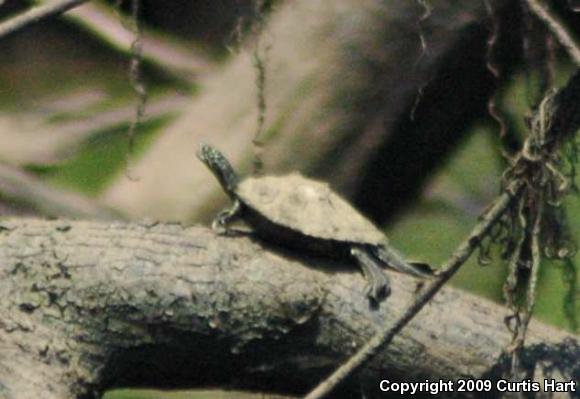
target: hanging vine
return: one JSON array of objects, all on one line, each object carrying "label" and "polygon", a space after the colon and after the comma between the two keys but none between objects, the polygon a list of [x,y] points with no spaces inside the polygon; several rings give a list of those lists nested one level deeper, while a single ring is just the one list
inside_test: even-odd
[{"label": "hanging vine", "polygon": [[[142,122],[145,111],[148,94],[142,73],[143,53],[143,35],[140,20],[140,0],[131,0],[130,7],[130,19],[124,18],[119,11],[119,16],[125,27],[133,33],[133,39],[130,50],[129,75],[129,81],[131,86],[137,97],[134,116],[130,123],[127,133],[126,172],[126,176],[131,180],[138,180],[131,172],[131,165],[135,150],[135,140],[137,132]],[[120,11],[124,0],[117,0],[116,5]]]},{"label": "hanging vine", "polygon": [[514,335],[508,351],[512,356],[512,373],[517,369],[518,353],[523,346],[527,329],[535,304],[538,275],[543,258],[557,259],[569,262],[576,250],[562,203],[565,196],[577,190],[574,182],[579,144],[574,134],[580,127],[579,105],[580,101],[580,72],[573,77],[565,88],[558,92],[552,91],[547,94],[528,121],[529,134],[520,152],[512,160],[502,179],[504,189],[516,182],[522,184],[522,193],[503,216],[488,237],[487,242],[480,250],[480,260],[488,262],[491,243],[500,244],[502,256],[508,263],[508,276],[503,288],[505,299],[513,314],[505,323]]}]

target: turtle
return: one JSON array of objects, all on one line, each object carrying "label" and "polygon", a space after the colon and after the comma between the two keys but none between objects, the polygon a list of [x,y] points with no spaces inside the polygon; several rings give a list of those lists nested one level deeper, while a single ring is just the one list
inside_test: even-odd
[{"label": "turtle", "polygon": [[421,277],[431,276],[433,272],[428,264],[406,261],[401,254],[389,245],[387,237],[371,222],[361,215],[356,209],[324,183],[305,177],[297,172],[282,176],[263,176],[240,179],[227,159],[216,149],[203,143],[196,155],[214,174],[225,192],[233,202],[232,206],[220,212],[213,221],[212,228],[220,234],[228,233],[228,224],[238,218],[242,218],[260,238],[286,247],[313,252],[329,257],[338,258],[354,258],[360,267],[367,282],[366,295],[373,301],[378,303],[390,294],[389,280],[380,266],[386,266],[403,273]]}]

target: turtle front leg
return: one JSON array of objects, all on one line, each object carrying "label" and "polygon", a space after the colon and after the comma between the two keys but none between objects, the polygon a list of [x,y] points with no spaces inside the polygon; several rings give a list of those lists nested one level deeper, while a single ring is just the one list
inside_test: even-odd
[{"label": "turtle front leg", "polygon": [[388,278],[374,258],[365,249],[357,247],[352,247],[350,251],[351,254],[357,261],[362,270],[366,280],[367,281],[366,294],[369,298],[378,303],[390,294],[390,286]]},{"label": "turtle front leg", "polygon": [[230,208],[225,209],[220,212],[217,216],[212,223],[212,229],[218,234],[223,235],[228,233],[228,225],[231,221],[240,216],[242,210],[242,206],[240,200],[235,200]]}]

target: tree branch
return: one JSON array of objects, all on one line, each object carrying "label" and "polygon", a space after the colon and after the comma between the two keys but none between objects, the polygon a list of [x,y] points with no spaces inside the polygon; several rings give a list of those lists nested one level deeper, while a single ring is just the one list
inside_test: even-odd
[{"label": "tree branch", "polygon": [[[179,78],[186,78],[189,82],[192,75],[206,72],[214,66],[214,62],[199,49],[179,43],[177,39],[164,36],[149,29],[145,29],[143,40],[143,55],[144,59],[161,68],[172,73]],[[135,36],[119,23],[118,18],[109,7],[102,4],[87,4],[86,6],[80,7],[65,16],[71,22],[89,31],[115,50],[128,53]]]},{"label": "tree branch", "polygon": [[[118,386],[186,387],[214,385],[294,393],[301,393],[336,366],[383,325],[393,323],[416,294],[418,280],[392,272],[393,294],[379,309],[371,309],[364,295],[364,279],[349,266],[272,252],[248,238],[221,238],[204,228],[173,225],[117,224],[13,219],[0,224],[0,346],[0,386],[5,398],[51,398],[74,397]],[[378,381],[387,374],[391,379],[451,378],[466,374],[480,377],[491,369],[511,337],[503,321],[509,310],[495,304],[451,288],[443,288],[437,298],[397,336],[387,350],[381,352],[346,388],[371,395],[378,393]],[[549,345],[578,338],[537,322],[531,322],[528,346],[542,342]]]},{"label": "tree branch", "polygon": [[536,15],[539,19],[543,21],[552,32],[568,53],[576,65],[580,67],[580,48],[576,43],[569,32],[567,30],[550,12],[547,8],[542,5],[536,0],[526,0],[526,1],[530,8]]},{"label": "tree branch", "polygon": [[57,1],[54,1],[48,4],[32,8],[27,11],[0,24],[0,39],[27,27],[32,24],[40,21],[63,13],[90,0],[61,0]]}]

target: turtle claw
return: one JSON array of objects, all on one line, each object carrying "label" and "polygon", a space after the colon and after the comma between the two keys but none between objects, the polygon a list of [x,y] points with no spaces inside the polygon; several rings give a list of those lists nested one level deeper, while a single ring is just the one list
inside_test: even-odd
[{"label": "turtle claw", "polygon": [[228,229],[226,224],[224,224],[223,219],[218,216],[212,223],[212,230],[218,235],[227,235],[228,233]]},{"label": "turtle claw", "polygon": [[219,213],[212,223],[212,229],[219,235],[226,235],[229,233],[228,224],[236,218],[238,217],[241,211],[241,205],[239,201],[235,201],[232,206],[232,207],[224,210]]},{"label": "turtle claw", "polygon": [[377,303],[381,302],[383,299],[387,298],[390,294],[390,287],[389,282],[385,275],[382,275],[381,278],[377,278],[378,276],[373,277],[366,283],[365,293],[368,298]]}]

